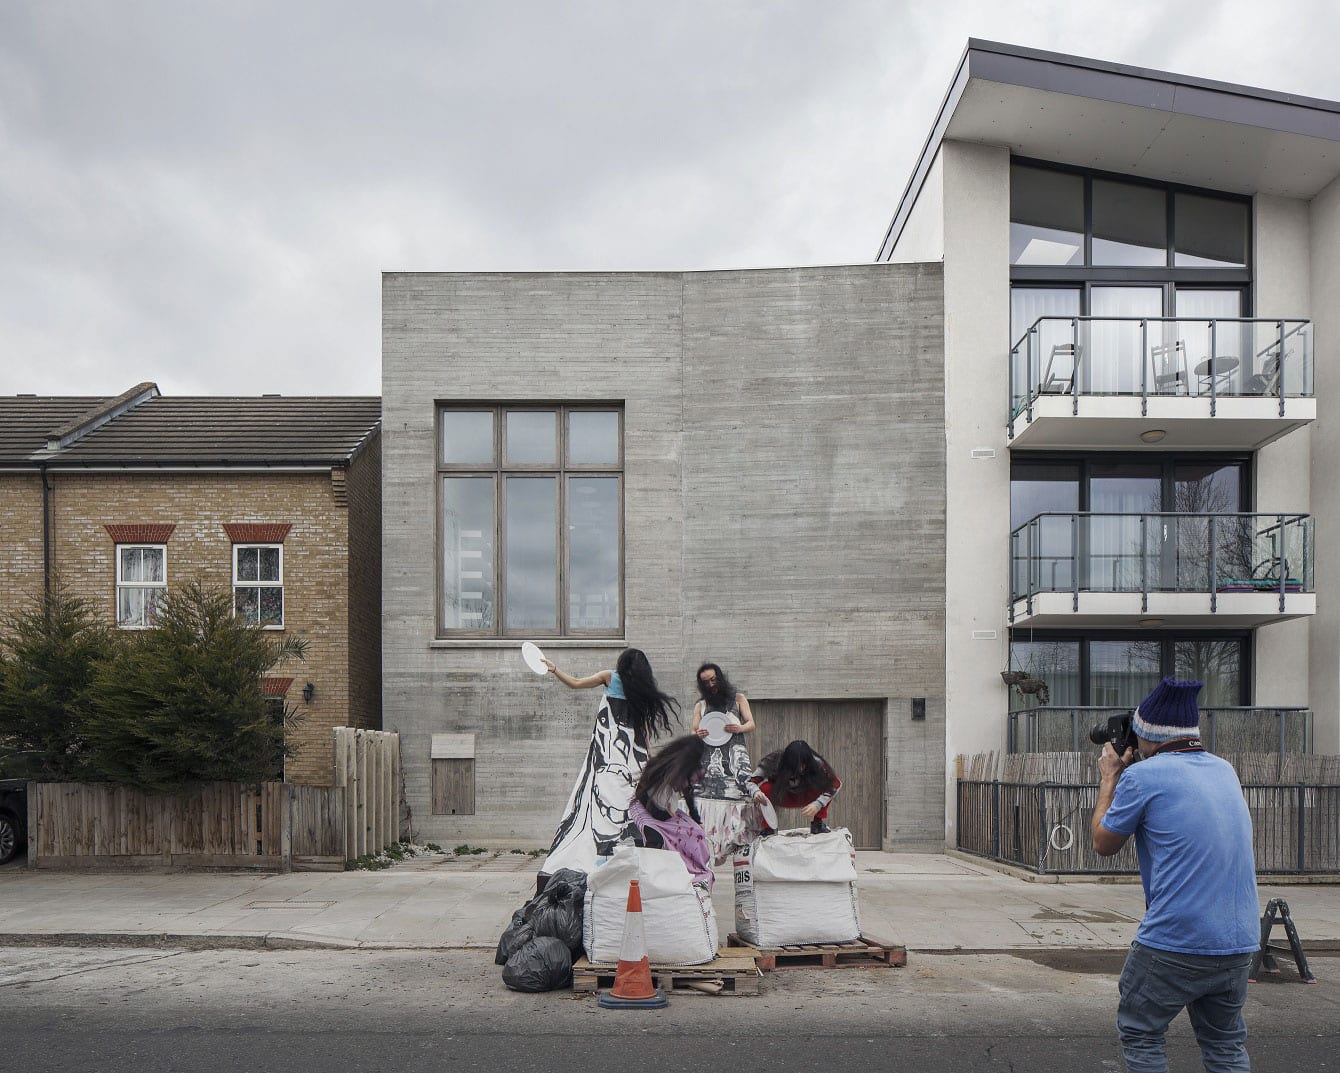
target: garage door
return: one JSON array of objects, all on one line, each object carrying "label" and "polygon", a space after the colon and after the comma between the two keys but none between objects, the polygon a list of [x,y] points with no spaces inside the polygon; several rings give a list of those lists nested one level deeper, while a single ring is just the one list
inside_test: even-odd
[{"label": "garage door", "polygon": [[[883,787],[883,737],[884,701],[760,700],[750,699],[758,728],[749,743],[753,762],[796,739],[804,739],[829,762],[842,780],[842,789],[830,809],[829,826],[850,828],[856,848],[879,849],[882,843]],[[779,816],[783,829],[804,823],[799,811],[788,811]]]}]

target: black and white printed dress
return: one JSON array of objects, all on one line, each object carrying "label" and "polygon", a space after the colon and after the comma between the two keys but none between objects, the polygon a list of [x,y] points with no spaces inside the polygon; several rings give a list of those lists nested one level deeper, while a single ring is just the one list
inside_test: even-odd
[{"label": "black and white printed dress", "polygon": [[[717,865],[725,863],[737,849],[749,844],[758,835],[760,827],[756,808],[752,803],[753,788],[746,783],[752,768],[745,734],[735,732],[726,744],[718,746],[707,745],[708,758],[705,776],[695,791],[695,800],[712,854],[712,862]],[[732,702],[726,714],[731,722],[739,723],[741,717],[737,703]],[[704,714],[715,709],[705,706]]]},{"label": "black and white printed dress", "polygon": [[636,736],[626,717],[626,699],[605,694],[601,699],[587,756],[557,828],[549,854],[540,870],[541,875],[551,875],[563,868],[575,869],[589,874],[596,865],[596,857],[611,854],[629,822],[628,810],[633,800],[635,786],[648,759],[648,749]]}]

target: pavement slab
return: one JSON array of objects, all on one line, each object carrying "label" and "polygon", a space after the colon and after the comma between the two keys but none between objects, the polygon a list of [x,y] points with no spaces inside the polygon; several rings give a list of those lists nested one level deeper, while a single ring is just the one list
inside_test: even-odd
[{"label": "pavement slab", "polygon": [[[437,855],[412,859],[384,870],[270,875],[251,873],[57,873],[9,867],[0,871],[0,942],[65,944],[95,936],[108,943],[161,943],[166,935],[197,945],[240,946],[302,944],[379,949],[491,949],[512,915],[532,894],[539,859],[507,852],[471,856]],[[955,854],[860,852],[856,854],[862,927],[873,939],[924,951],[1122,950],[1130,944],[1145,905],[1139,882],[1040,883]],[[1272,897],[1285,897],[1308,949],[1340,949],[1340,886],[1261,882],[1261,905]],[[734,928],[733,871],[718,869],[713,902],[722,939]]]}]

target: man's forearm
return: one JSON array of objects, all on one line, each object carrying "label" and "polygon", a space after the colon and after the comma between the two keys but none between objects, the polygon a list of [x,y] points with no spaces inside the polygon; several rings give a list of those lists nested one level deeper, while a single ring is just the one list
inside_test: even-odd
[{"label": "man's forearm", "polygon": [[[1102,821],[1112,804],[1120,772],[1100,777],[1098,795],[1091,822],[1091,838],[1096,852],[1103,856],[1118,852],[1126,838],[1114,834],[1102,826]],[[1115,840],[1116,848],[1109,851],[1109,847]]]}]

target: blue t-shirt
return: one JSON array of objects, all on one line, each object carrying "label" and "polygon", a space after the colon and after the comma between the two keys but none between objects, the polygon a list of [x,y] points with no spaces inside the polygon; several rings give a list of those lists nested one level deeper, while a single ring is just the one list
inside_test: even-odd
[{"label": "blue t-shirt", "polygon": [[1115,835],[1134,835],[1147,908],[1136,935],[1136,941],[1151,947],[1180,953],[1223,955],[1253,952],[1260,946],[1260,923],[1250,816],[1237,775],[1226,761],[1207,752],[1156,755],[1125,769],[1117,784],[1112,804],[1100,824]]},{"label": "blue t-shirt", "polygon": [[622,699],[626,699],[623,689],[620,677],[617,671],[612,670],[610,673],[610,681],[605,691],[606,695],[611,698]]}]

